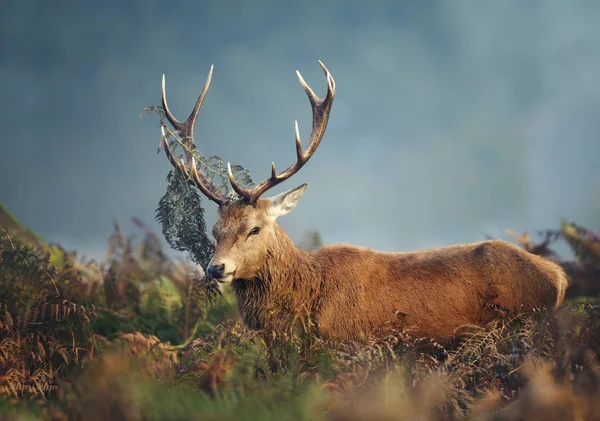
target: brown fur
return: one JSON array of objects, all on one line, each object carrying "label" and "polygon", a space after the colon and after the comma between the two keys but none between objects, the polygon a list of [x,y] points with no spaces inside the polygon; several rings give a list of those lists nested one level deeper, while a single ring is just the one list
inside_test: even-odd
[{"label": "brown fur", "polygon": [[[227,258],[238,266],[231,285],[237,297],[239,313],[246,324],[255,329],[266,327],[273,316],[270,312],[276,298],[287,291],[293,307],[308,306],[321,337],[342,340],[362,340],[386,322],[400,322],[405,329],[415,335],[444,339],[451,336],[463,325],[484,325],[500,317],[497,308],[512,312],[539,308],[556,309],[563,300],[567,283],[564,271],[556,264],[527,252],[508,242],[496,240],[410,252],[390,253],[347,245],[326,246],[311,254],[297,249],[275,220],[268,217],[269,202],[261,199],[253,206],[241,201],[219,207],[220,218],[212,231],[218,241],[214,261]],[[262,229],[258,235],[247,235],[254,225]]]}]

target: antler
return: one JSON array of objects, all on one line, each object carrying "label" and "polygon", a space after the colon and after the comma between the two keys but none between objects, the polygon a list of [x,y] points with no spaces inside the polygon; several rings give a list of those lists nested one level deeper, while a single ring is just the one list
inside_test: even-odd
[{"label": "antler", "polygon": [[198,98],[194,107],[187,120],[183,122],[178,121],[173,115],[169,109],[166,98],[165,77],[163,73],[162,84],[162,106],[166,117],[181,138],[184,148],[184,152],[188,165],[191,163],[191,177],[185,162],[182,159],[179,163],[170,149],[163,125],[161,125],[162,141],[165,152],[172,165],[181,169],[187,179],[194,184],[211,200],[220,205],[226,202],[227,198],[218,189],[213,183],[202,171],[197,168],[194,152],[197,148],[194,142],[193,135],[195,124],[197,118],[205,96],[209,88],[212,76],[214,66],[212,65],[204,87]]},{"label": "antler", "polygon": [[259,197],[270,189],[294,175],[311,157],[315,152],[319,145],[325,132],[329,117],[331,108],[335,93],[335,82],[331,75],[323,63],[318,61],[326,76],[327,84],[327,92],[324,98],[319,98],[305,82],[299,71],[296,72],[300,82],[308,97],[311,103],[313,118],[312,131],[306,152],[303,151],[297,121],[295,121],[295,127],[296,149],[297,161],[278,175],[276,171],[275,164],[272,162],[271,177],[264,180],[252,189],[248,190],[241,187],[236,181],[232,172],[230,164],[228,162],[228,173],[231,184],[234,190],[242,197],[250,203],[256,203]]}]

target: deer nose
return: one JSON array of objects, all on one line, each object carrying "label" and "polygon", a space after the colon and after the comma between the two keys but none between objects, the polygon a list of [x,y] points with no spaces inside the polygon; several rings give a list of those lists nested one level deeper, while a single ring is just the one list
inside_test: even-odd
[{"label": "deer nose", "polygon": [[207,267],[207,271],[211,277],[215,278],[218,278],[222,276],[224,272],[224,264],[219,264],[221,265],[214,265]]}]

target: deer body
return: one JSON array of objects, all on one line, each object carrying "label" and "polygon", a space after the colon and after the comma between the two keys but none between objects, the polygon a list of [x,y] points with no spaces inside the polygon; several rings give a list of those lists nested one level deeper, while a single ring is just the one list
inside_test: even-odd
[{"label": "deer body", "polygon": [[379,328],[390,322],[417,336],[428,336],[440,339],[449,338],[463,325],[486,325],[499,317],[495,306],[516,311],[537,308],[554,309],[563,299],[566,287],[566,280],[560,266],[525,251],[510,243],[498,240],[401,253],[388,253],[347,245],[324,246],[318,251],[307,253],[297,249],[282,231],[277,247],[269,252],[259,279],[235,279],[231,284],[238,299],[238,311],[247,325],[254,329],[268,328],[273,316],[269,313],[274,301],[287,291],[292,291],[295,309],[307,306],[320,334],[325,339],[348,340],[363,340]]},{"label": "deer body", "polygon": [[213,229],[217,249],[206,271],[221,283],[231,283],[242,319],[250,328],[259,329],[269,327],[273,321],[273,307],[283,300],[290,311],[308,310],[321,336],[327,339],[344,340],[364,340],[377,329],[389,322],[415,335],[446,339],[463,325],[484,325],[497,319],[501,311],[516,312],[538,308],[555,309],[563,300],[567,284],[565,273],[560,266],[504,241],[497,240],[449,246],[426,250],[392,253],[346,245],[326,246],[315,252],[307,253],[297,249],[275,220],[293,210],[306,188],[306,184],[270,198],[259,198],[268,190],[295,174],[313,155],[324,134],[335,92],[335,83],[324,65],[320,63],[327,77],[328,89],[325,98],[318,98],[298,73],[300,81],[310,100],[313,112],[313,129],[307,150],[303,150],[296,123],[296,162],[278,175],[273,163],[271,176],[250,190],[242,188],[236,181],[228,164],[228,173],[232,188],[240,198],[226,197],[197,166],[194,155],[193,131],[196,119],[211,80],[212,68],[205,86],[188,120],[179,123],[168,110],[163,76],[162,102],[166,117],[183,139],[187,162],[175,158],[163,130],[163,147],[171,163],[210,199],[219,205],[219,218]]}]

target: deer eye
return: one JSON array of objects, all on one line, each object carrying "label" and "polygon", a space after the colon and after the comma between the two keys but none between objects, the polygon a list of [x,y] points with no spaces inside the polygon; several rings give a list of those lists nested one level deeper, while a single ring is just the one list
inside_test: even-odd
[{"label": "deer eye", "polygon": [[259,233],[260,229],[259,227],[255,227],[250,231],[250,235],[257,235]]}]

